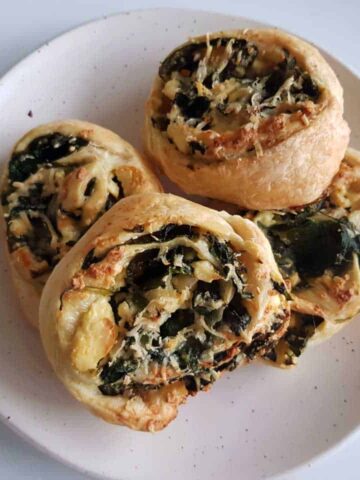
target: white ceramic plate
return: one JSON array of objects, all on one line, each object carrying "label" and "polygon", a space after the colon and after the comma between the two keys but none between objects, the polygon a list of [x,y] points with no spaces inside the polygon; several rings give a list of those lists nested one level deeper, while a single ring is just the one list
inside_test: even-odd
[{"label": "white ceramic plate", "polygon": [[[92,416],[70,397],[52,373],[43,354],[38,334],[30,329],[23,321],[10,280],[4,252],[4,243],[1,243],[0,298],[0,414],[8,425],[56,458],[89,473],[113,479],[197,479],[225,478],[232,480],[266,478],[302,464],[333,447],[355,430],[360,422],[360,331],[356,321],[333,340],[308,352],[294,371],[286,372],[255,364],[227,375],[215,384],[210,394],[201,393],[180,410],[178,418],[165,431],[152,435],[109,425]],[[1,162],[5,162],[15,140],[27,130],[41,123],[62,118],[78,118],[92,121],[113,129],[136,146],[140,147],[144,102],[159,62],[169,50],[191,35],[229,28],[261,26],[254,21],[211,13],[166,9],[130,13],[103,19],[77,29],[47,44],[18,65],[0,81],[0,128]],[[353,128],[352,145],[360,148],[359,130],[355,130],[360,123],[360,83],[357,77],[337,61],[329,58],[345,89],[346,117]]]}]

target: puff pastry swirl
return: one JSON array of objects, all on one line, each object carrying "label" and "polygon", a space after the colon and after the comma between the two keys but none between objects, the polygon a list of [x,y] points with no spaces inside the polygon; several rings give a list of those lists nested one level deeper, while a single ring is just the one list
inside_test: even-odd
[{"label": "puff pastry swirl", "polygon": [[204,36],[193,38],[169,54],[161,65],[146,106],[146,115],[144,140],[147,153],[166,175],[186,192],[217,199],[251,209],[287,208],[312,202],[327,188],[338,169],[349,140],[349,129],[343,118],[343,91],[333,71],[315,47],[297,38],[278,30],[251,30],[247,29],[214,33]]},{"label": "puff pastry swirl", "polygon": [[40,126],[27,133],[15,146],[2,181],[2,207],[7,229],[8,247],[14,278],[25,314],[32,325],[36,326],[38,322],[38,308],[41,291],[49,274],[57,263],[100,216],[122,197],[145,191],[162,191],[159,182],[138,153],[126,142],[112,132],[94,124],[76,120],[66,120]]},{"label": "puff pastry swirl", "polygon": [[273,350],[267,353],[267,357],[278,365],[285,367],[294,365],[306,346],[327,339],[340,330],[360,312],[360,271],[359,264],[360,242],[360,153],[349,148],[339,170],[327,192],[316,202],[302,208],[285,211],[269,211],[250,215],[267,235],[271,243],[277,263],[292,292],[292,313],[288,331]]},{"label": "puff pastry swirl", "polygon": [[266,353],[284,332],[287,326],[289,315],[284,285],[265,236],[253,222],[209,209],[173,195],[151,193],[124,198],[97,222],[57,266],[45,286],[40,308],[40,331],[47,355],[56,373],[72,394],[95,413],[107,421],[146,431],[160,430],[176,417],[178,407],[187,397],[207,388],[226,370],[230,370],[240,363]]}]

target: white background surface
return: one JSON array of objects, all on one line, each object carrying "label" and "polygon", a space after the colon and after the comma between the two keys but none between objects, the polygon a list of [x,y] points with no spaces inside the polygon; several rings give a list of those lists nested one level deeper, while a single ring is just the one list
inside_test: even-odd
[{"label": "white background surface", "polygon": [[[210,1],[170,0],[160,2],[156,0],[134,0],[130,2],[115,0],[15,0],[8,1],[0,0],[1,11],[0,22],[0,75],[4,73],[14,64],[37,47],[61,33],[87,21],[124,10],[162,6],[191,7],[250,17],[282,27],[307,38],[330,52],[356,71],[360,73],[360,57],[358,52],[360,36],[358,21],[360,17],[360,0],[335,1],[313,0],[303,0],[299,2],[279,0],[232,0]],[[63,479],[78,480],[88,478],[75,472],[46,457],[25,443],[0,423],[0,479],[58,480]],[[356,439],[336,453],[310,464],[297,473],[283,475],[280,479],[285,480],[354,480],[359,478],[357,465],[360,451],[360,434]],[[258,480],[256,479],[242,479],[238,480]],[[147,480],[151,480],[151,472]]]}]

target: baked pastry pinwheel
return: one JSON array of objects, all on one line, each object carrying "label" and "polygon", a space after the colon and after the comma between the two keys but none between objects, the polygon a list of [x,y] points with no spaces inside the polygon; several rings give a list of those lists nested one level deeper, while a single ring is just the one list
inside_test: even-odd
[{"label": "baked pastry pinwheel", "polygon": [[40,126],[27,133],[15,146],[2,181],[1,187],[3,212],[7,228],[8,249],[15,282],[26,317],[32,325],[37,326],[40,294],[49,274],[57,263],[72,247],[85,232],[99,217],[122,197],[145,191],[161,191],[161,186],[156,178],[133,147],[112,132],[94,124],[75,120],[65,120]]},{"label": "baked pastry pinwheel", "polygon": [[359,264],[360,242],[360,154],[349,148],[336,176],[327,192],[318,201],[303,208],[285,211],[268,211],[250,215],[268,236],[278,265],[292,292],[292,313],[288,331],[273,350],[266,355],[270,360],[283,367],[294,365],[306,346],[327,339],[341,329],[360,312],[360,273]]},{"label": "baked pastry pinwheel", "polygon": [[246,30],[220,32],[194,38],[176,49],[162,62],[147,103],[144,140],[147,153],[166,175],[187,193],[213,198],[251,209],[287,208],[315,201],[329,185],[339,167],[349,140],[349,129],[343,118],[343,91],[334,73],[317,49],[302,40],[278,30]]},{"label": "baked pastry pinwheel", "polygon": [[265,236],[252,221],[218,212],[169,194],[150,193],[126,198],[120,201],[95,224],[73,248],[55,269],[45,286],[40,307],[40,331],[47,355],[56,373],[72,394],[95,413],[107,421],[146,431],[160,430],[176,417],[178,408],[188,396],[208,387],[226,370],[230,370],[243,361],[266,353],[287,328],[289,313],[284,284]]}]

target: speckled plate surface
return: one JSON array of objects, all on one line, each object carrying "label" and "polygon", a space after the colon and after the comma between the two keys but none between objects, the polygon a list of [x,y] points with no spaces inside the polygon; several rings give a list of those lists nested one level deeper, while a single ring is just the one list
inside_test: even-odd
[{"label": "speckled plate surface", "polygon": [[[81,470],[104,478],[161,480],[226,478],[230,480],[267,478],[297,467],[338,444],[356,430],[360,422],[360,326],[356,320],[333,340],[307,352],[297,368],[289,372],[254,364],[227,375],[215,384],[210,394],[201,393],[181,408],[178,418],[164,431],[153,435],[135,432],[106,424],[92,416],[70,397],[52,373],[43,354],[38,334],[24,324],[10,280],[3,245],[0,260],[0,323],[0,415],[7,424],[53,456]],[[15,140],[27,130],[41,123],[61,118],[75,117],[101,124],[114,130],[136,146],[140,146],[144,102],[159,62],[169,50],[191,35],[228,28],[260,26],[254,21],[211,13],[162,9],[130,13],[104,19],[81,27],[47,44],[15,67],[0,82],[0,127],[1,162],[5,162]],[[352,145],[359,148],[360,100],[360,80],[339,62],[329,58],[345,89],[346,117],[353,129]]]}]

